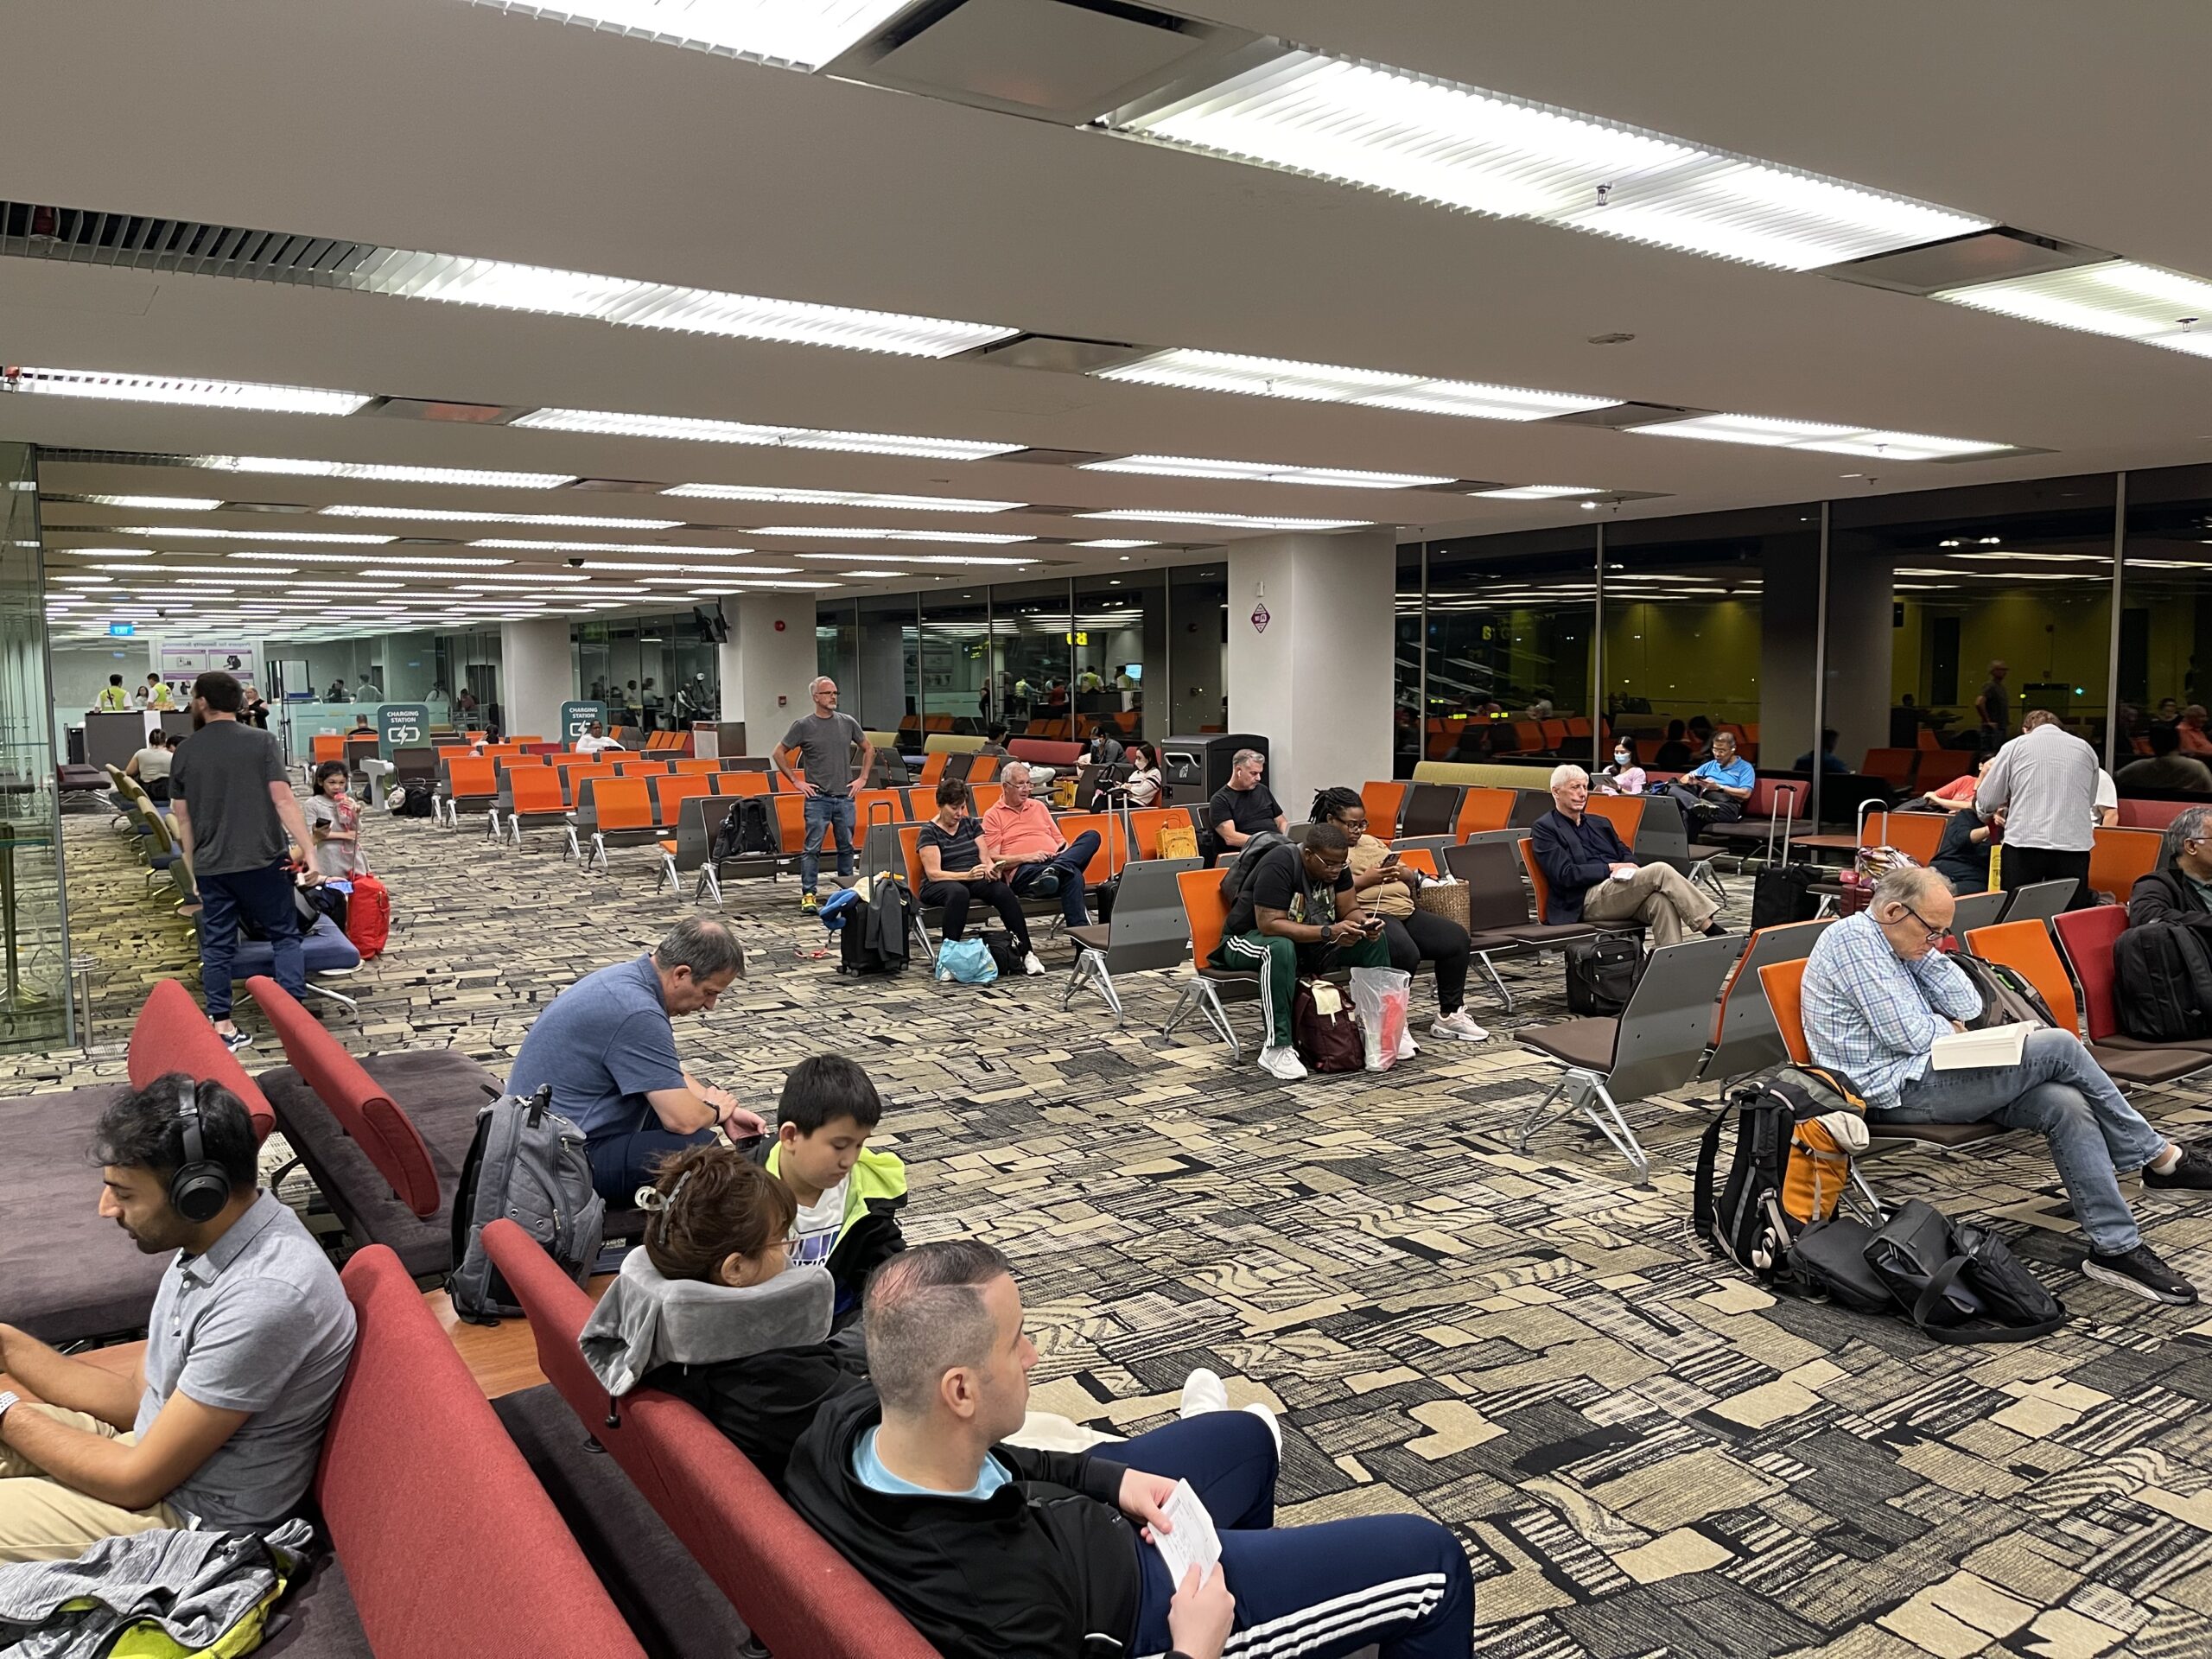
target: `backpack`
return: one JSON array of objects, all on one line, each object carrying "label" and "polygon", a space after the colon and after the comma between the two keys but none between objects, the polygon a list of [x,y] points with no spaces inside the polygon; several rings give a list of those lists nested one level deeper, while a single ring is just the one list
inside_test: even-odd
[{"label": "backpack", "polygon": [[[1694,1230],[1716,1251],[1769,1284],[1789,1274],[1798,1232],[1813,1223],[1832,1219],[1851,1174],[1850,1155],[1866,1146],[1864,1101],[1848,1078],[1824,1068],[1789,1065],[1767,1080],[1734,1091],[1701,1137],[1694,1185]],[[1719,1145],[1732,1112],[1738,1135],[1725,1179],[1719,1173]]]},{"label": "backpack", "polygon": [[585,1282],[602,1243],[605,1205],[594,1188],[582,1132],[568,1119],[550,1110],[550,1084],[527,1099],[510,1094],[480,1109],[475,1135],[467,1154],[451,1212],[453,1256],[458,1264],[446,1283],[455,1313],[474,1323],[492,1324],[500,1316],[522,1313],[483,1249],[482,1229],[501,1217],[517,1222],[580,1286]]},{"label": "backpack", "polygon": [[2165,924],[2128,928],[2120,935],[2113,946],[2114,1000],[2123,1033],[2141,1042],[2187,1040],[2202,1037],[2208,1032],[2208,1010],[2212,1010],[2212,957],[2201,934],[2194,927]]},{"label": "backpack", "polygon": [[715,862],[744,856],[779,855],[781,847],[770,805],[766,797],[740,797],[732,804],[713,839],[709,854]]},{"label": "backpack", "polygon": [[1870,886],[1891,872],[1901,869],[1919,868],[1919,861],[1893,847],[1884,844],[1858,849],[1854,857],[1853,872]]},{"label": "backpack", "polygon": [[1364,1065],[1364,1045],[1349,1000],[1343,988],[1326,980],[1300,977],[1294,993],[1292,1018],[1294,1046],[1300,1058],[1313,1073],[1337,1073],[1362,1071]]},{"label": "backpack", "polygon": [[1866,1150],[1869,1139],[1866,1125],[1866,1103],[1848,1077],[1823,1067],[1789,1066],[1767,1080],[1764,1089],[1790,1108],[1793,1121],[1784,1173],[1782,1203],[1785,1214],[1799,1227],[1834,1218],[1840,1198],[1850,1180],[1853,1154]]},{"label": "backpack", "polygon": [[1024,954],[1001,934],[984,935],[984,942],[1001,976],[1023,976],[1026,972]]},{"label": "backpack", "polygon": [[1753,879],[1753,894],[1750,926],[1752,931],[1796,921],[1813,919],[1818,908],[1818,899],[1809,889],[1822,874],[1811,864],[1783,864],[1758,871]]},{"label": "backpack", "polygon": [[352,891],[346,911],[345,931],[365,963],[384,951],[390,934],[391,904],[388,888],[374,875],[365,873],[351,877]]},{"label": "backpack", "polygon": [[2047,1002],[2024,976],[2012,967],[1957,952],[1951,958],[1970,980],[1981,1001],[1981,1013],[1963,1022],[1968,1030],[1992,1028],[2020,1022],[2052,1027],[2057,1023]]},{"label": "backpack", "polygon": [[1567,998],[1571,1013],[1579,1016],[1614,1017],[1624,1010],[1643,974],[1646,960],[1640,940],[1627,933],[1605,933],[1570,941],[1564,946]]},{"label": "backpack", "polygon": [[1233,906],[1243,886],[1249,879],[1262,860],[1274,848],[1290,844],[1287,836],[1277,831],[1269,830],[1255,832],[1237,852],[1235,861],[1223,874],[1219,886],[1220,896],[1224,904]]},{"label": "backpack", "polygon": [[430,779],[413,778],[401,784],[397,792],[402,798],[394,804],[387,796],[387,803],[393,816],[407,817],[430,817],[435,815],[435,785]]}]

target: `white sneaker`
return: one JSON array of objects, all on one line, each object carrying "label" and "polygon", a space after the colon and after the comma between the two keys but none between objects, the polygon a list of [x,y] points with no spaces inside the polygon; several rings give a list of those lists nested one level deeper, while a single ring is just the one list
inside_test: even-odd
[{"label": "white sneaker", "polygon": [[1025,976],[1040,976],[1046,974],[1046,969],[1033,950],[1024,954],[1022,961],[1022,968]]},{"label": "white sneaker", "polygon": [[1435,1020],[1429,1030],[1433,1037],[1459,1041],[1477,1042],[1487,1040],[1490,1033],[1472,1019],[1463,1007]]},{"label": "white sneaker", "polygon": [[1209,1369],[1198,1368],[1190,1373],[1182,1389],[1179,1414],[1183,1420],[1210,1413],[1227,1410],[1229,1407],[1224,1383],[1218,1375]]},{"label": "white sneaker", "polygon": [[1302,1079],[1309,1076],[1307,1071],[1293,1047],[1286,1045],[1262,1048],[1257,1059],[1261,1069],[1281,1081],[1294,1081]]},{"label": "white sneaker", "polygon": [[1410,1030],[1402,1033],[1400,1043],[1395,1057],[1397,1061],[1408,1060],[1418,1055],[1419,1050],[1410,1033]]},{"label": "white sneaker", "polygon": [[1262,1402],[1254,1402],[1241,1408],[1246,1413],[1258,1416],[1267,1426],[1274,1440],[1279,1461],[1282,1452],[1282,1432],[1277,1414],[1271,1408]]}]

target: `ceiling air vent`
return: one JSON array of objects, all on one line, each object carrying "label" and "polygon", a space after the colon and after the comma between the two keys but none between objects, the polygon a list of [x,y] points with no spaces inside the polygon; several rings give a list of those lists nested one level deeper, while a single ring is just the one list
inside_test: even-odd
[{"label": "ceiling air vent", "polygon": [[1587,426],[1621,430],[1713,412],[1689,408],[1629,402],[1554,416],[1541,423]]},{"label": "ceiling air vent", "polygon": [[1110,458],[1109,453],[1053,448],[1029,448],[989,457],[993,461],[1051,466],[1074,467]]},{"label": "ceiling air vent", "polygon": [[1087,123],[1255,40],[1252,32],[1181,16],[1123,0],[938,0],[905,15],[824,67],[829,74],[962,105],[1073,125]]},{"label": "ceiling air vent", "polygon": [[336,239],[223,226],[195,221],[114,213],[0,200],[0,254],[75,263],[329,285],[377,251],[372,245]]},{"label": "ceiling air vent", "polygon": [[1885,253],[1826,268],[1820,274],[1850,282],[1920,296],[1949,289],[2044,273],[2112,260],[2114,255],[2002,226],[1994,229]]},{"label": "ceiling air vent", "polygon": [[964,360],[1057,372],[1084,375],[1158,353],[1159,347],[1037,334],[1026,334],[964,353]]}]

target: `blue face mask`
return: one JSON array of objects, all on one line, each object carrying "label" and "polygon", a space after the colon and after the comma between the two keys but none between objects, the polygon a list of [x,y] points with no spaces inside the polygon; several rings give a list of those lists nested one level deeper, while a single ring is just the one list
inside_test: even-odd
[{"label": "blue face mask", "polygon": [[1626,766],[1630,763],[1630,756],[1625,752],[1615,752],[1614,759],[1617,765]]}]

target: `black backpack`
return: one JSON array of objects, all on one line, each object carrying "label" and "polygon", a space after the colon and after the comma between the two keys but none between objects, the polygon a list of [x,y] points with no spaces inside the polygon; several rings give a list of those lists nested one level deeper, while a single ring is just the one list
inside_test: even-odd
[{"label": "black backpack", "polygon": [[1249,880],[1260,863],[1274,849],[1290,844],[1287,837],[1278,831],[1268,830],[1255,832],[1239,849],[1235,861],[1223,874],[1219,886],[1220,897],[1225,905],[1233,906],[1245,883]]},{"label": "black backpack", "polygon": [[2121,1027],[2126,1035],[2140,1041],[2178,1041],[2202,1038],[2211,1026],[2207,1011],[2212,1009],[2212,956],[2197,930],[2190,926],[2157,924],[2126,929],[2113,944],[2114,999]]},{"label": "black backpack", "polygon": [[780,845],[769,802],[761,796],[741,797],[734,802],[713,839],[709,855],[715,862],[746,856],[779,855]]},{"label": "black backpack", "polygon": [[2047,1002],[2024,976],[2008,965],[1981,959],[1961,951],[1953,955],[1952,960],[1974,986],[1982,1003],[1981,1013],[1963,1022],[1968,1029],[1985,1029],[2020,1023],[2054,1027],[2057,1023]]},{"label": "black backpack", "polygon": [[1568,942],[1564,948],[1567,998],[1571,1013],[1578,1016],[1616,1017],[1622,1013],[1643,973],[1645,957],[1640,939],[1628,933],[1604,933]]},{"label": "black backpack", "polygon": [[[1693,1217],[1694,1234],[1717,1253],[1766,1285],[1773,1285],[1788,1277],[1794,1233],[1782,1202],[1796,1113],[1793,1103],[1758,1084],[1734,1090],[1707,1124],[1700,1143],[1694,1184]],[[1732,1117],[1737,1133],[1725,1179],[1719,1173],[1719,1147]]]},{"label": "black backpack", "polygon": [[435,816],[435,784],[429,779],[417,778],[408,779],[399,786],[403,799],[391,809],[394,816],[410,817],[427,817]]}]

